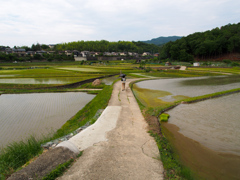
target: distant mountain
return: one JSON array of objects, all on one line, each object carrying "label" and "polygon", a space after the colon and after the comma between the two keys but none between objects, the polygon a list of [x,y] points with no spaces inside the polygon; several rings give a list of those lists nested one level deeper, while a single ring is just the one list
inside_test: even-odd
[{"label": "distant mountain", "polygon": [[171,42],[178,40],[176,39],[180,39],[183,37],[181,36],[170,36],[166,37],[160,37],[145,41],[142,41],[142,42],[150,44],[154,44],[159,46],[171,41],[173,41]]}]

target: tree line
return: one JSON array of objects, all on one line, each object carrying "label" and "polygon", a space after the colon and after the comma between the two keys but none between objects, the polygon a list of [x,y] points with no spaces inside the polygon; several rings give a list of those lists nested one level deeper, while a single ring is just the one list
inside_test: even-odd
[{"label": "tree line", "polygon": [[194,58],[203,59],[207,59],[221,56],[228,53],[240,53],[240,23],[236,24],[230,24],[223,26],[219,29],[218,27],[208,31],[202,32],[197,32],[193,34],[187,36],[173,42],[169,42],[162,46],[160,53],[160,59],[165,59],[169,58],[172,60],[183,61],[190,62],[194,60]]},{"label": "tree line", "polygon": [[55,50],[59,51],[70,50],[86,51],[103,52],[135,52],[141,54],[144,52],[154,53],[158,53],[159,51],[159,46],[157,46],[153,44],[149,44],[142,42],[138,41],[138,42],[131,41],[133,42],[127,41],[110,42],[105,40],[100,40],[102,41],[79,41],[66,43],[58,44],[56,45]]}]

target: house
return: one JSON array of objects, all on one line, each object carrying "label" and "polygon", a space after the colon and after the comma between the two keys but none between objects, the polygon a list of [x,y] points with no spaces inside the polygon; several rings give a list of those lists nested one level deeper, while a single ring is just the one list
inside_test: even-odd
[{"label": "house", "polygon": [[116,52],[111,52],[111,55],[113,56],[117,56],[120,55]]},{"label": "house", "polygon": [[113,54],[109,52],[104,52],[103,55],[106,56],[111,56]]},{"label": "house", "polygon": [[6,54],[10,54],[14,52],[13,51],[11,48],[6,48],[5,51]]},{"label": "house", "polygon": [[56,52],[54,51],[49,51],[46,53],[50,54],[54,54]]},{"label": "house", "polygon": [[72,52],[70,50],[66,50],[65,53],[67,56],[72,56]]},{"label": "house", "polygon": [[80,51],[76,50],[73,50],[72,52],[74,56],[79,56],[81,54]]},{"label": "house", "polygon": [[154,56],[155,57],[159,57],[159,53],[155,53]]},{"label": "house", "polygon": [[150,56],[152,54],[148,52],[145,52],[141,55],[144,56]]},{"label": "house", "polygon": [[49,48],[53,49],[56,45],[54,44],[49,44],[49,46],[48,44]]},{"label": "house", "polygon": [[128,52],[129,57],[130,56],[133,56],[133,53],[132,52]]},{"label": "house", "polygon": [[27,50],[26,55],[32,56],[32,58],[35,54],[35,51],[28,51]]},{"label": "house", "polygon": [[88,51],[81,51],[80,54],[82,54],[82,57],[86,57],[90,55],[90,52]]},{"label": "house", "polygon": [[200,63],[199,62],[195,62],[194,61],[193,66],[198,67],[196,66],[200,66]]},{"label": "house", "polygon": [[172,65],[171,62],[167,62],[166,61],[165,66],[168,66]]},{"label": "house", "polygon": [[126,56],[126,53],[124,52],[119,52],[119,55],[122,56]]},{"label": "house", "polygon": [[12,49],[13,53],[15,53],[19,55],[20,56],[25,56],[26,52],[26,50],[24,49]]},{"label": "house", "polygon": [[48,52],[42,50],[40,51],[36,51],[36,54],[38,54],[42,55]]}]

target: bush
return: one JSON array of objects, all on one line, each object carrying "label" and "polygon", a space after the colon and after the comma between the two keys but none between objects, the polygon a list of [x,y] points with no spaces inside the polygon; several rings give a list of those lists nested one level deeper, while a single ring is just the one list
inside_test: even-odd
[{"label": "bush", "polygon": [[147,72],[153,71],[152,70],[152,68],[150,67],[148,67],[144,70]]},{"label": "bush", "polygon": [[223,62],[227,64],[231,64],[231,60],[226,59],[228,60],[223,60]]},{"label": "bush", "polygon": [[236,67],[236,66],[240,66],[240,64],[236,62],[232,62],[231,65],[231,66]]},{"label": "bush", "polygon": [[160,121],[162,121],[167,122],[169,118],[169,114],[163,113],[160,115]]}]

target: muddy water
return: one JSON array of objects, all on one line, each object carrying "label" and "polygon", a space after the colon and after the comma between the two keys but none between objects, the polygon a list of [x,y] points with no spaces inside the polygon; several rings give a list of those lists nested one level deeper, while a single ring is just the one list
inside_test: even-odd
[{"label": "muddy water", "polygon": [[[217,179],[239,179],[240,175],[239,171],[240,167],[240,113],[239,109],[240,105],[240,93],[235,94],[199,102],[192,104],[182,104],[169,111],[170,118],[168,123],[164,124],[165,128],[173,134],[171,140],[175,145],[180,154],[180,156],[185,163],[197,171],[202,176],[208,179],[213,179],[217,176]],[[201,168],[201,172],[197,170]]]},{"label": "muddy water", "polygon": [[58,129],[69,119],[74,115],[81,109],[90,101],[96,96],[84,93],[76,93],[70,92],[68,93],[47,93],[25,94],[16,94],[6,95],[4,94],[0,96],[0,147],[4,146],[13,141],[18,141],[26,138],[33,134],[40,138],[41,134],[46,135]]},{"label": "muddy water", "polygon": [[235,154],[240,156],[240,113],[239,109],[240,105],[240,93],[230,95],[213,99],[211,99],[192,104],[182,104],[167,112],[171,115],[170,116],[169,123],[174,124],[180,128],[180,133],[197,141],[211,149],[219,152]]}]

